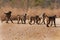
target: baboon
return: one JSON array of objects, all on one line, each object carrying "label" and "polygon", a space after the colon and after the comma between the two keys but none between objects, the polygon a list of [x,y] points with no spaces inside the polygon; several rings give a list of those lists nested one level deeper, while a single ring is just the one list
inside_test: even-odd
[{"label": "baboon", "polygon": [[27,17],[26,19],[27,14],[26,13],[23,17],[23,23],[26,24],[26,21]]},{"label": "baboon", "polygon": [[39,24],[41,19],[40,19],[38,15],[34,16],[31,16],[30,19],[29,25],[30,23],[31,25],[33,20],[34,24],[33,22],[34,25],[35,23],[38,24]]},{"label": "baboon", "polygon": [[19,15],[17,15],[18,23],[18,25],[20,20],[22,24],[26,24],[26,18],[27,14],[25,14],[21,16]]},{"label": "baboon", "polygon": [[43,21],[41,22],[45,24],[45,16],[46,16],[44,12],[42,15],[42,16]]},{"label": "baboon", "polygon": [[17,15],[17,17],[18,23],[17,21],[18,25],[20,20],[21,20],[20,15]]},{"label": "baboon", "polygon": [[13,12],[9,11],[8,13],[4,13],[6,16],[6,23],[8,23],[9,19],[13,24],[13,22],[11,18],[11,13]]},{"label": "baboon", "polygon": [[49,27],[50,22],[52,27],[53,23],[54,23],[55,28],[56,26],[56,21],[55,23],[56,17],[56,15],[52,16],[47,16],[47,27]]}]

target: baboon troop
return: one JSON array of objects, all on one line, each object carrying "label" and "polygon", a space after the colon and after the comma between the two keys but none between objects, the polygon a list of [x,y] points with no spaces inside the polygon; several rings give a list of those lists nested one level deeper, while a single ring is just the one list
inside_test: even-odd
[{"label": "baboon troop", "polygon": [[[42,20],[43,18],[42,23],[46,24],[47,27],[52,26],[54,22],[54,26],[56,27],[56,21],[55,23],[56,19],[56,15],[52,16],[47,16],[45,12],[44,14],[43,12],[42,17],[42,18],[38,16],[40,15],[31,16],[29,17],[29,21],[28,22],[30,25],[35,24],[35,23],[39,25],[41,22],[41,18]],[[26,24],[27,20],[27,14],[26,13],[23,15],[17,15],[16,19],[17,17],[17,23],[18,25],[21,21],[22,24]],[[12,19],[11,18],[11,13],[13,12],[10,11],[6,13],[4,13],[5,15],[6,22],[7,24],[9,20],[13,23]],[[1,20],[2,20],[2,19],[1,18]],[[46,19],[46,20],[45,21],[45,19]],[[45,22],[46,21],[48,22]]]}]

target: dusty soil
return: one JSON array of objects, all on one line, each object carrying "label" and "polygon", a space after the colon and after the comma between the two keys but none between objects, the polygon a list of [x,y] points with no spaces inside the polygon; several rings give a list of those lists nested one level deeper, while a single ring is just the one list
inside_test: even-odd
[{"label": "dusty soil", "polygon": [[27,24],[29,23],[25,24],[16,24],[16,21],[14,21],[14,24],[10,22],[9,23],[9,24],[4,23],[6,22],[1,23],[0,21],[0,40],[60,40],[60,18],[58,18],[56,19],[57,27],[51,26],[53,27],[45,27],[47,26],[43,24],[39,25],[36,24],[32,25]]}]

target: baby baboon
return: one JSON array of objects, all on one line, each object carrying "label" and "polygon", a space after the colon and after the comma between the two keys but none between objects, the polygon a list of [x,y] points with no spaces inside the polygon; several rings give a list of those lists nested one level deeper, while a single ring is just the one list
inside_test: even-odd
[{"label": "baby baboon", "polygon": [[56,15],[52,16],[47,16],[47,27],[49,27],[50,22],[52,27],[53,23],[54,23],[55,28],[56,26],[56,21],[55,23],[56,17]]},{"label": "baby baboon", "polygon": [[8,13],[4,13],[6,16],[6,23],[8,23],[9,19],[13,24],[13,22],[11,18],[11,13],[13,12],[9,11]]},{"label": "baby baboon", "polygon": [[17,15],[18,23],[18,25],[20,20],[22,24],[26,24],[26,18],[27,14],[21,16],[19,15]]},{"label": "baby baboon", "polygon": [[40,20],[41,20],[37,14],[36,16],[31,16],[30,19],[29,25],[30,23],[31,25],[33,20],[34,23],[33,24],[37,23],[35,24],[39,24]]}]

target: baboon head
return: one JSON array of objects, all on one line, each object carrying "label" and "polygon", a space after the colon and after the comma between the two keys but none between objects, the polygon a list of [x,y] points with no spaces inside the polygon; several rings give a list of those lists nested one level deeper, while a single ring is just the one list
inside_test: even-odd
[{"label": "baboon head", "polygon": [[12,13],[10,10],[9,13]]},{"label": "baboon head", "polygon": [[25,16],[27,15],[26,13]]}]

